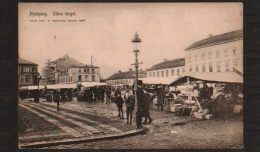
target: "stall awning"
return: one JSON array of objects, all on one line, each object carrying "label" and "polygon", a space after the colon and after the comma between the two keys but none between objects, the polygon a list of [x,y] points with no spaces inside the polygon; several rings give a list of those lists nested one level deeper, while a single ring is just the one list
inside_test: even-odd
[{"label": "stall awning", "polygon": [[[38,86],[37,85],[35,86],[24,86],[19,89],[21,90],[38,90]],[[40,84],[39,89],[43,89],[46,87],[42,85],[41,86]]]},{"label": "stall awning", "polygon": [[197,73],[187,74],[180,77],[170,83],[171,86],[175,86],[187,82],[187,78],[189,77],[189,81],[203,81],[215,83],[243,83],[243,76],[240,75],[236,73],[232,72],[225,72],[221,73]]},{"label": "stall awning", "polygon": [[47,85],[47,89],[64,89],[68,88],[69,89],[76,88],[77,84],[73,83],[69,84],[61,84]]},{"label": "stall awning", "polygon": [[173,82],[174,79],[172,78],[139,78],[139,80],[142,80],[144,84],[163,84],[168,85],[172,82]]},{"label": "stall awning", "polygon": [[98,82],[81,82],[81,85],[84,87],[90,87],[97,86],[101,86],[108,85],[106,83]]}]

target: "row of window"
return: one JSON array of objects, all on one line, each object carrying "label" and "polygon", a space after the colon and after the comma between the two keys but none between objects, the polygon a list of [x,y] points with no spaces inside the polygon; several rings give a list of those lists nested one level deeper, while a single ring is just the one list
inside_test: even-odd
[{"label": "row of window", "polygon": [[[73,82],[73,80],[72,76],[63,76],[65,77],[60,77],[59,79],[59,83],[69,82]],[[82,81],[82,78],[84,75],[78,75],[78,81]],[[92,81],[96,81],[96,79],[95,75],[92,75],[91,79],[92,78],[91,82]],[[85,75],[85,82],[86,81],[88,81],[89,75]]]},{"label": "row of window", "polygon": [[172,69],[168,70],[170,69],[158,71],[151,71],[147,73],[149,73],[148,76],[151,77],[163,77],[176,76],[174,75],[179,76],[181,73],[181,69],[183,74],[184,72],[185,74],[185,68],[180,69],[180,68],[178,69]]},{"label": "row of window", "polygon": [[79,68],[78,70],[79,74],[81,72],[85,72],[89,73],[90,71],[90,69],[93,74],[95,71],[95,69],[91,69],[86,68],[83,69]]},{"label": "row of window", "polygon": [[[194,68],[194,72],[206,72],[206,67],[207,65],[208,71],[209,72],[214,72],[213,65],[213,64],[211,61],[210,64],[209,62],[206,66],[206,63],[201,64],[203,65],[196,64]],[[228,71],[235,70],[232,68],[237,68],[238,66],[238,60],[236,59],[234,60],[233,61],[233,65],[231,68],[230,62],[229,60],[225,61],[224,64],[225,69],[223,70]],[[222,64],[219,60],[217,63],[216,61],[216,72],[222,72],[221,69]],[[193,72],[193,67],[191,64],[189,67],[189,72]]]},{"label": "row of window", "polygon": [[[195,54],[194,57],[194,61],[203,60],[205,60],[206,58],[206,54],[208,58],[207,59],[211,59],[215,57],[216,58],[220,58],[221,56],[221,52],[222,51],[218,50],[217,51],[216,50],[214,54],[213,51],[210,51],[206,53],[204,52],[200,54]],[[224,57],[227,57],[231,55],[231,54],[233,55],[237,55],[237,49],[238,48],[234,47],[230,50],[227,49],[229,48],[225,48],[223,54],[224,52]],[[192,62],[193,60],[192,56],[189,56],[188,58],[188,62]]]},{"label": "row of window", "polygon": [[37,68],[35,67],[28,67],[20,66],[19,69],[20,72],[37,72]]}]

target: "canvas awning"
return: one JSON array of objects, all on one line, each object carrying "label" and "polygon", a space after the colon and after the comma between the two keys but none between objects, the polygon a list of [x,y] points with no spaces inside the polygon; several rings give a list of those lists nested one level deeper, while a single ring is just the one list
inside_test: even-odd
[{"label": "canvas awning", "polygon": [[81,82],[81,85],[84,87],[90,87],[97,86],[101,86],[108,85],[106,83],[98,82]]},{"label": "canvas awning", "polygon": [[144,84],[163,84],[168,85],[175,79],[171,78],[139,78],[139,80],[142,80]]},{"label": "canvas awning", "polygon": [[188,77],[190,82],[195,81],[203,81],[215,83],[243,83],[243,76],[240,75],[236,73],[232,72],[226,72],[224,73],[195,73],[184,75],[178,78],[170,83],[170,86],[174,86],[188,82],[187,81],[187,79]]},{"label": "canvas awning", "polygon": [[[21,90],[38,90],[38,86],[37,85],[35,86],[24,86],[19,89]],[[43,89],[46,87],[42,85],[41,86],[40,84],[39,89]]]},{"label": "canvas awning", "polygon": [[69,89],[76,88],[77,84],[73,83],[69,84],[61,84],[47,85],[47,89],[67,89],[68,88]]}]

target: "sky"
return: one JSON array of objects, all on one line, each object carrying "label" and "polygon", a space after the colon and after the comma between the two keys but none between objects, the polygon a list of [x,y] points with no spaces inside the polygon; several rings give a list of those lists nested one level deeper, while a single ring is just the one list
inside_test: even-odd
[{"label": "sky", "polygon": [[[19,48],[18,52],[19,56],[38,64],[40,72],[47,59],[56,59],[67,54],[81,62],[87,64],[91,64],[91,56],[93,56],[93,64],[100,67],[102,78],[106,78],[120,70],[126,71],[133,67],[130,65],[134,62],[133,45],[130,41],[134,38],[134,34],[137,32],[142,40],[140,48],[139,60],[143,62],[140,68],[145,69],[166,59],[172,59],[184,57],[185,53],[184,51],[188,46],[197,41],[207,38],[209,34],[216,35],[236,30],[243,29],[243,7],[242,3],[65,3],[19,3],[19,34]],[[54,19],[58,20],[65,19],[77,19],[77,22],[47,22]],[[47,13],[47,17],[41,16],[30,16],[30,13]],[[75,16],[65,16],[64,12],[75,12]],[[54,16],[53,11],[64,13],[63,16]],[[44,20],[45,22],[32,22],[29,20]],[[78,21],[85,18],[85,22]]]}]

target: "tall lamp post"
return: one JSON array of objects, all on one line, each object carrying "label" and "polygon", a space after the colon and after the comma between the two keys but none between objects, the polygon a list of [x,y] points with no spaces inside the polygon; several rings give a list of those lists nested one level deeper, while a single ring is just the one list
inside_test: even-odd
[{"label": "tall lamp post", "polygon": [[133,40],[131,41],[133,44],[134,49],[133,52],[135,56],[135,62],[136,63],[132,64],[135,68],[135,99],[136,103],[138,102],[137,97],[137,89],[138,73],[138,68],[141,63],[142,65],[142,62],[139,63],[138,58],[138,54],[140,53],[139,46],[142,41],[141,40],[139,37],[138,33],[136,32]]}]

